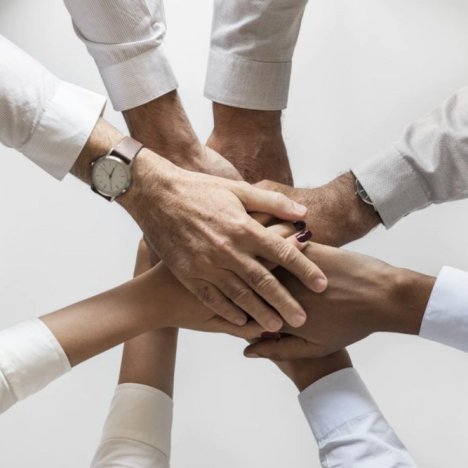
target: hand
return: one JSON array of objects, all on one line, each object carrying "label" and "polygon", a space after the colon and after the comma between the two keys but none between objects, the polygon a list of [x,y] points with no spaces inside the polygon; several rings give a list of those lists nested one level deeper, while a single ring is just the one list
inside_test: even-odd
[{"label": "hand", "polygon": [[[158,260],[154,255],[153,250],[149,248],[143,239],[139,245],[135,269],[135,275],[141,275],[145,272],[149,272],[142,277],[143,289],[139,294],[140,300],[148,304],[152,302],[150,298],[155,284],[164,289],[166,302],[162,308],[167,311],[166,316],[162,318],[160,313],[153,317],[156,321],[153,326],[158,328],[165,327],[178,327],[204,331],[227,333],[236,336],[248,339],[259,337],[263,329],[256,323],[251,321],[242,327],[231,324],[205,307],[184,288],[174,277],[164,265],[160,263],[157,267],[149,271]],[[297,233],[297,229],[291,222],[268,227],[268,231],[284,238],[293,246],[299,250],[303,250],[307,244],[303,241],[305,231]],[[276,265],[266,262],[265,267],[272,270]]]},{"label": "hand", "polygon": [[356,194],[354,177],[351,173],[347,173],[321,187],[309,189],[298,189],[266,180],[260,182],[255,186],[282,193],[291,199],[306,206],[308,210],[306,222],[313,232],[315,242],[336,246],[340,246],[362,237],[381,222],[380,218],[373,208],[362,201]]},{"label": "hand", "polygon": [[309,288],[321,293],[326,287],[326,279],[320,270],[296,249],[279,236],[269,232],[249,216],[247,212],[258,212],[269,213],[281,219],[292,220],[303,217],[305,211],[303,207],[295,205],[284,196],[252,187],[247,183],[228,180],[183,170],[172,165],[167,176],[161,177],[160,166],[154,163],[155,155],[144,149],[134,162],[135,183],[120,200],[134,216],[154,249],[179,280],[205,304],[228,320],[240,325],[247,321],[243,310],[247,312],[267,330],[275,331],[282,327],[282,323],[275,310],[292,326],[299,326],[305,321],[305,314],[301,307],[280,283],[256,258],[260,258],[282,266],[298,277]]},{"label": "hand", "polygon": [[360,340],[375,332],[394,332],[412,334],[418,334],[425,309],[435,282],[434,278],[407,270],[396,268],[370,257],[318,244],[310,244],[303,253],[322,267],[329,280],[329,285],[326,292],[320,295],[310,293],[283,271],[278,273],[278,277],[291,292],[301,303],[308,313],[308,318],[303,327],[296,329],[285,327],[284,332],[296,335],[275,340],[261,341],[248,347],[245,352],[247,356],[266,357],[273,359],[293,359],[325,356]]}]

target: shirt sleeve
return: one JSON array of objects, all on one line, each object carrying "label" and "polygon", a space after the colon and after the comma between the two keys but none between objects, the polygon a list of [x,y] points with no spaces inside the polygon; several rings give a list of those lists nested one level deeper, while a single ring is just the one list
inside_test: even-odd
[{"label": "shirt sleeve", "polygon": [[356,370],[349,368],[334,373],[314,383],[300,394],[299,401],[318,444],[321,463],[324,468],[395,468],[415,468],[416,464],[383,416]]},{"label": "shirt sleeve", "polygon": [[237,107],[260,110],[279,110],[285,108],[287,104],[293,56],[307,0],[267,0],[259,1],[239,0],[233,1],[215,0],[211,44],[205,90],[205,96],[215,102]]},{"label": "shirt sleeve", "polygon": [[89,137],[105,106],[105,98],[93,92],[60,80],[27,54],[4,37],[0,35],[0,141],[7,146],[15,148],[39,166],[57,179],[62,179],[70,171]]},{"label": "shirt sleeve", "polygon": [[449,267],[444,267],[439,274],[431,294],[421,325],[420,336],[427,339],[434,341],[468,352],[468,273]]},{"label": "shirt sleeve", "polygon": [[76,33],[86,46],[97,65],[114,107],[118,112],[139,106],[159,97],[177,88],[177,81],[163,49],[163,44],[166,32],[166,25],[163,0],[65,0],[65,4],[72,17]]},{"label": "shirt sleeve", "polygon": [[41,390],[51,382],[69,371],[70,365],[65,353],[55,337],[41,320],[37,319],[24,322],[0,332],[0,413],[4,412],[16,403]]},{"label": "shirt sleeve", "polygon": [[441,203],[466,198],[468,194],[468,87],[465,87],[446,101],[429,115],[410,125],[399,140],[384,151],[354,168],[353,172],[371,198],[386,227],[390,227],[403,217],[410,213],[436,203]]},{"label": "shirt sleeve", "polygon": [[118,466],[129,468],[169,468],[172,418],[172,400],[164,393],[152,387],[130,383],[119,385],[116,390],[104,428],[101,442],[91,465],[92,468],[114,468]]}]

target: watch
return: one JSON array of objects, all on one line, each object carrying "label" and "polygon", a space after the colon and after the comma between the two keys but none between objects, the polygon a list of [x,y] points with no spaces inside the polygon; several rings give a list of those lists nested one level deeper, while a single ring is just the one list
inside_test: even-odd
[{"label": "watch", "polygon": [[92,170],[91,175],[91,189],[109,201],[113,201],[128,190],[132,182],[132,173],[131,169],[133,161],[143,147],[141,143],[127,136],[107,154],[92,162],[91,166]]}]

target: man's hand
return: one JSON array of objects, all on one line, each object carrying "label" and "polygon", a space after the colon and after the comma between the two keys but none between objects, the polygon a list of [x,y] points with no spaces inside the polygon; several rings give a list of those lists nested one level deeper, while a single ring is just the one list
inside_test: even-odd
[{"label": "man's hand", "polygon": [[288,198],[292,199],[304,205],[309,209],[306,218],[307,224],[314,234],[314,241],[318,243],[336,246],[341,246],[362,237],[382,222],[373,208],[366,204],[357,196],[355,186],[355,177],[350,173],[346,173],[323,186],[309,189],[295,188],[267,180],[262,181],[256,184],[257,187],[275,191],[285,194]]},{"label": "man's hand", "polygon": [[436,279],[407,270],[396,268],[370,257],[318,244],[310,244],[304,251],[305,255],[322,267],[329,280],[329,286],[324,294],[316,295],[307,291],[285,272],[279,272],[278,277],[283,283],[300,302],[308,313],[308,318],[303,327],[292,330],[286,326],[283,332],[296,335],[262,341],[249,346],[245,352],[248,357],[265,357],[277,360],[326,356],[360,340],[375,332],[393,332],[417,335],[435,280]]},{"label": "man's hand", "polygon": [[251,218],[248,212],[258,212],[269,213],[281,219],[294,220],[304,215],[304,207],[296,206],[283,195],[254,188],[244,182],[232,181],[202,174],[189,172],[172,166],[170,177],[162,179],[153,163],[153,155],[146,150],[136,159],[135,166],[137,181],[127,194],[122,197],[122,202],[134,216],[152,247],[180,281],[205,304],[231,322],[241,325],[246,322],[246,315],[241,311],[246,311],[267,330],[278,330],[283,325],[275,310],[292,326],[299,326],[305,321],[305,314],[302,308],[273,275],[259,262],[258,258],[280,265],[298,277],[309,288],[321,293],[326,287],[325,277],[315,265],[281,237],[270,232]]}]

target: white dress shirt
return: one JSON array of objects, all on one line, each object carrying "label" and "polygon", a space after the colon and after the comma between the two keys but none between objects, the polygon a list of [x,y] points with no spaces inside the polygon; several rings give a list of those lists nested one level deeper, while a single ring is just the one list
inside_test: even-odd
[{"label": "white dress shirt", "polygon": [[61,179],[70,171],[89,137],[105,106],[105,98],[97,94],[69,83],[60,80],[32,58],[1,35],[0,37],[0,143],[16,149],[57,179]]},{"label": "white dress shirt", "polygon": [[[233,106],[262,110],[278,110],[286,107],[290,80],[292,58],[307,0],[289,0],[286,5],[283,0],[264,0],[260,2],[215,0],[211,46],[205,91],[205,95],[211,100]],[[163,0],[64,0],[71,15],[77,33],[96,62],[115,109],[125,110],[139,106],[167,93],[177,87],[175,76],[163,49],[166,26]]]},{"label": "white dress shirt", "polygon": [[354,168],[353,171],[367,192],[374,204],[386,227],[390,227],[403,217],[414,211],[421,209],[435,203],[441,203],[461,199],[468,197],[468,87],[465,87],[442,104],[429,115],[420,119],[408,127],[400,139],[384,151]]}]

